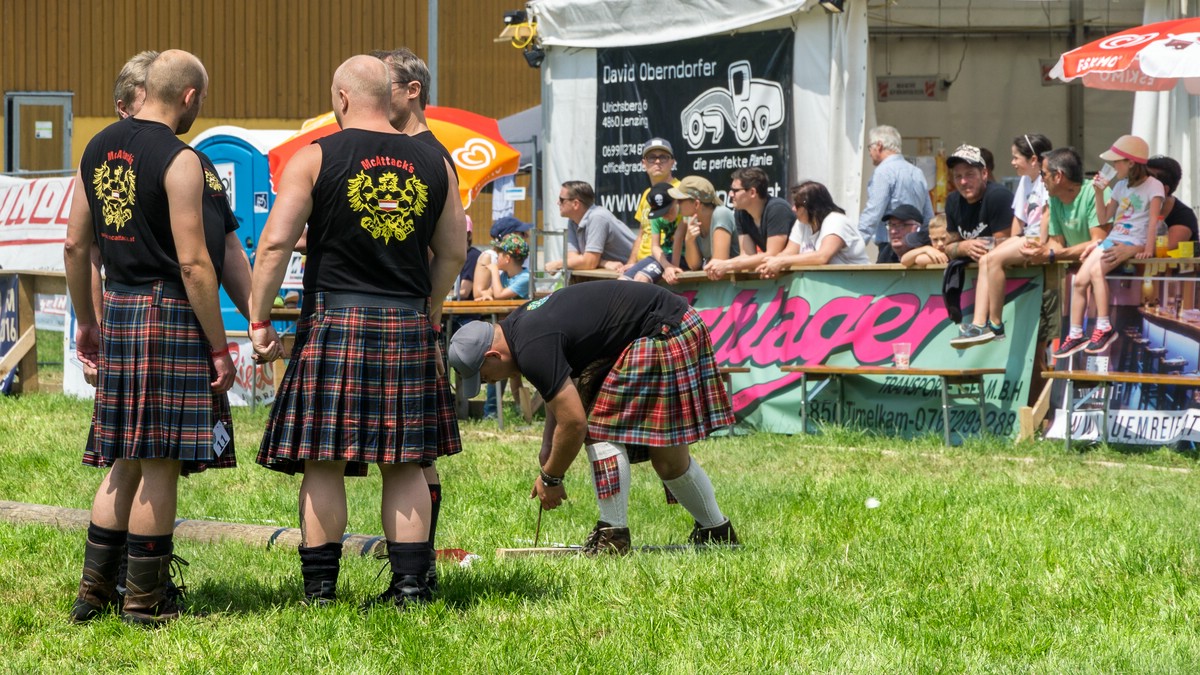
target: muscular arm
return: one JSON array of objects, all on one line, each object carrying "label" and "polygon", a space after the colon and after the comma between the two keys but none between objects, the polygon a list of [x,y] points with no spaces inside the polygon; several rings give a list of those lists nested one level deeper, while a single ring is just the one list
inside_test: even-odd
[{"label": "muscular arm", "polygon": [[170,223],[183,282],[190,304],[213,350],[224,349],[228,342],[219,305],[219,284],[205,242],[202,212],[204,177],[198,156],[190,150],[181,152],[172,160],[164,178],[164,185],[169,203]]},{"label": "muscular arm", "polygon": [[226,234],[225,243],[225,264],[222,276],[222,284],[239,311],[244,317],[250,318],[251,269],[244,249],[236,232],[231,232]]},{"label": "muscular arm", "polygon": [[554,476],[563,476],[573,462],[584,442],[587,428],[586,414],[578,392],[573,382],[568,378],[557,393],[546,403],[547,421],[543,439],[543,447],[549,444],[549,453],[542,467],[545,472]]},{"label": "muscular arm", "polygon": [[321,162],[322,152],[319,145],[313,144],[299,150],[288,163],[280,181],[278,196],[260,236],[252,278],[251,291],[251,320],[256,322],[267,321],[276,295],[282,282],[294,246],[303,232],[313,207],[311,194]]},{"label": "muscular arm", "polygon": [[81,177],[78,171],[74,181],[72,200],[64,246],[64,261],[67,285],[79,324],[98,326],[95,298],[93,294],[92,254],[95,241],[91,225],[91,215]]},{"label": "muscular arm", "polygon": [[466,259],[466,217],[461,204],[456,176],[450,164],[443,160],[447,173],[449,183],[446,202],[437,223],[430,245],[434,255],[431,265],[431,294],[429,319],[435,325],[440,325],[443,302],[446,296],[452,290],[456,278]]}]

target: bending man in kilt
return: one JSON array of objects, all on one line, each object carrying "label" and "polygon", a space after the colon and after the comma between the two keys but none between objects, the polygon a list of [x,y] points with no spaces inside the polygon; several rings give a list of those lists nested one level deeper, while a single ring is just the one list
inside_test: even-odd
[{"label": "bending man in kilt", "polygon": [[478,320],[459,329],[451,340],[449,361],[464,379],[465,394],[474,395],[482,381],[495,382],[517,374],[524,375],[545,398],[547,414],[540,457],[541,469],[532,491],[546,510],[555,508],[567,497],[561,479],[586,440],[601,517],[586,541],[585,552],[628,552],[630,543],[627,514],[630,464],[649,459],[668,491],[695,518],[690,540],[697,544],[738,542],[733,529],[718,507],[710,479],[689,454],[689,445],[734,422],[705,324],[683,298],[655,285],[592,281],[568,287],[519,308],[495,326]]},{"label": "bending man in kilt", "polygon": [[300,488],[301,564],[306,602],[321,604],[334,600],[347,515],[344,475],[365,475],[368,463],[378,463],[383,477],[382,517],[393,579],[378,601],[398,604],[428,600],[430,496],[420,465],[461,450],[461,442],[435,331],[444,299],[465,259],[465,220],[453,172],[438,151],[395,130],[388,122],[392,83],[386,64],[365,54],[348,59],[335,71],[332,88],[333,108],[342,130],[298,151],[286,166],[275,204],[263,231],[253,278],[251,331],[256,351],[267,361],[279,356],[278,338],[267,319],[294,245],[308,222],[305,296],[292,355],[276,398],[256,461],[276,471],[305,473]]},{"label": "bending man in kilt", "polygon": [[[77,350],[81,363],[99,369],[92,429],[83,463],[112,468],[94,498],[81,584],[71,619],[86,622],[117,602],[117,574],[124,558],[128,566],[122,617],[131,623],[154,624],[178,617],[177,596],[169,590],[178,475],[235,465],[231,423],[226,396],[235,374],[220,311],[218,284],[224,275],[232,298],[247,311],[249,268],[242,254],[225,261],[230,239],[237,245],[236,227],[220,183],[198,154],[175,136],[189,131],[207,93],[208,76],[201,62],[188,52],[172,50],[160,54],[147,69],[145,102],[135,115],[107,127],[87,144],[76,180],[64,255],[69,287],[78,322]],[[102,321],[97,323],[92,293],[91,246],[97,245],[107,274]]]}]

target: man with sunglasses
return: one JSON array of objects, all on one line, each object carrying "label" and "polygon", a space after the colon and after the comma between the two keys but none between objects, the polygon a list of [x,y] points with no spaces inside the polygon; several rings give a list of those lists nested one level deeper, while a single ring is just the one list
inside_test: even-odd
[{"label": "man with sunglasses", "polygon": [[567,269],[580,270],[603,268],[615,271],[620,270],[633,249],[634,235],[628,227],[606,208],[595,203],[595,192],[589,183],[582,181],[566,181],[560,188],[560,194],[557,201],[560,215],[568,220],[567,245],[566,259],[547,262],[545,268],[547,272],[556,272],[563,268],[565,262]]}]

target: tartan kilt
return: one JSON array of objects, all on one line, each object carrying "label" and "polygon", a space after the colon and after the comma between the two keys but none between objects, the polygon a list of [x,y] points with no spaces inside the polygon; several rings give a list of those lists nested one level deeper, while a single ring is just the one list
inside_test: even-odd
[{"label": "tartan kilt", "polygon": [[[621,355],[606,376],[592,405],[588,420],[589,436],[596,440],[654,447],[666,447],[690,444],[704,439],[715,430],[735,423],[723,381],[714,358],[708,330],[696,312],[689,307],[678,328],[664,328],[662,334],[634,341]],[[631,451],[630,462],[635,462]]]},{"label": "tartan kilt", "polygon": [[459,429],[447,378],[437,374],[437,337],[426,316],[410,309],[361,307],[326,310],[323,292],[313,294],[311,311],[306,311],[297,324],[297,338],[260,446],[257,462],[268,468],[291,474],[303,471],[305,460],[348,461],[346,476],[366,476],[368,463],[425,463],[462,451]]},{"label": "tartan kilt", "polygon": [[[161,297],[161,283],[153,295],[106,291],[104,298],[100,360],[91,431],[83,457],[83,465],[107,468],[117,459],[180,459],[183,476],[210,468],[236,467],[231,416],[226,394],[214,394],[209,386],[216,376],[209,345],[188,300]],[[219,457],[213,450],[213,430],[218,421],[224,424],[231,438]]]}]

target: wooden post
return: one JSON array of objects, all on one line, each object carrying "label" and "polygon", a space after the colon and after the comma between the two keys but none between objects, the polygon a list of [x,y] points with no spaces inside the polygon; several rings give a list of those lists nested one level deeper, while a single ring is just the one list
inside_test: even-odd
[{"label": "wooden post", "polygon": [[20,393],[34,393],[39,391],[38,364],[36,345],[35,314],[35,285],[33,277],[22,274],[18,274],[18,321],[22,331],[34,330],[34,347],[26,352],[19,364],[19,380],[14,382],[13,391]]}]

